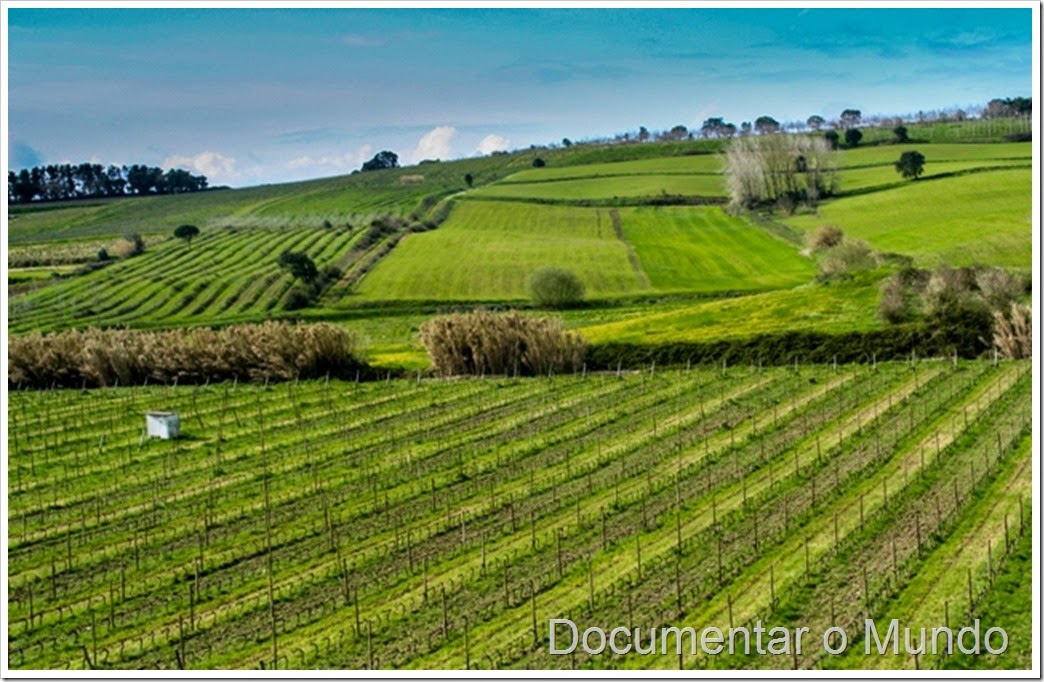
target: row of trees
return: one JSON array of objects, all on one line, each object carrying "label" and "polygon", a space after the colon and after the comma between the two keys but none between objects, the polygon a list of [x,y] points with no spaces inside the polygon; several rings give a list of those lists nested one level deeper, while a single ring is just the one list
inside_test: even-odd
[{"label": "row of trees", "polygon": [[196,175],[182,169],[170,169],[165,171],[161,168],[138,164],[122,166],[82,163],[77,165],[71,164],[53,164],[8,172],[8,192],[10,203],[27,203],[35,201],[53,201],[88,198],[117,197],[130,195],[173,194],[206,190],[208,186],[206,176]]}]

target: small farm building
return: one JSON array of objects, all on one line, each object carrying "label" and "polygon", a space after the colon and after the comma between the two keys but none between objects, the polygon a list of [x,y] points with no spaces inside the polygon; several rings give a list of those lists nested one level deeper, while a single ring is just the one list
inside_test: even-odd
[{"label": "small farm building", "polygon": [[179,417],[176,413],[170,412],[151,411],[146,414],[147,435],[150,437],[158,437],[162,439],[175,439],[179,437],[180,431],[180,421]]}]

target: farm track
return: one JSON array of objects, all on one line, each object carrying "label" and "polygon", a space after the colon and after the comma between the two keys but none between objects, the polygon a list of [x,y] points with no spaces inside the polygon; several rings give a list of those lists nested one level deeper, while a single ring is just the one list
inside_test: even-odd
[{"label": "farm track", "polygon": [[[860,616],[865,565],[874,613],[899,598],[915,601],[927,577],[951,566],[936,549],[995,537],[1002,509],[1010,515],[1025,474],[1029,364],[923,364],[868,367],[702,370],[574,377],[373,383],[313,382],[275,386],[163,387],[12,393],[9,414],[9,644],[12,668],[122,668],[379,667],[677,667],[678,657],[547,656],[546,619],[570,616],[580,624],[705,625],[773,618],[824,626],[824,598],[834,597],[837,621]],[[159,405],[178,410],[187,439],[170,443],[139,441],[141,412]],[[790,666],[791,660],[685,657],[684,666]],[[1004,490],[1004,504],[988,507],[986,525],[966,522],[996,490]]]}]

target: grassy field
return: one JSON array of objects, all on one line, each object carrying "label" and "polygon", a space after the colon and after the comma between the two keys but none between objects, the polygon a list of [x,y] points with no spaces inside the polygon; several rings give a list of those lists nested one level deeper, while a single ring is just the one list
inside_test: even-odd
[{"label": "grassy field", "polygon": [[667,156],[609,163],[595,163],[577,166],[535,168],[514,173],[503,179],[499,184],[518,183],[547,182],[583,178],[620,176],[680,174],[684,175],[703,174],[720,174],[724,167],[724,161],[720,154],[696,154],[684,156]]},{"label": "grassy field", "polygon": [[797,288],[673,306],[664,312],[637,310],[616,320],[580,327],[583,336],[594,344],[611,342],[650,343],[698,342],[719,339],[743,338],[765,333],[776,333],[786,331],[815,331],[833,333],[871,329],[882,325],[875,317],[880,294],[873,277],[862,277],[851,282],[822,285],[810,284]]},{"label": "grassy field", "polygon": [[534,205],[511,202],[468,201],[458,203],[447,221],[435,231],[409,235],[377,268],[363,279],[357,290],[361,298],[372,300],[395,299],[441,300],[518,300],[527,298],[526,280],[535,269],[550,265],[570,268],[581,278],[590,297],[609,297],[638,292],[643,289],[639,276],[628,260],[626,245],[615,236],[608,210],[601,209]]},{"label": "grassy field", "polygon": [[[637,372],[533,379],[326,381],[10,393],[8,452],[9,661],[11,669],[344,668],[814,668],[833,664],[817,644],[798,656],[722,656],[548,655],[548,619],[570,617],[580,626],[673,626],[805,625],[818,637],[833,622],[856,641],[867,613],[882,621],[908,614],[911,603],[937,619],[945,603],[953,628],[980,616],[1010,626],[1011,652],[990,664],[1011,669],[1029,667],[1029,629],[996,613],[996,604],[1013,593],[1025,601],[1026,584],[989,579],[1031,524],[1031,363],[922,363],[867,366]],[[172,442],[142,439],[143,412],[163,408],[181,413],[184,438]],[[876,659],[875,666],[913,668],[913,658]],[[922,669],[946,662],[921,657]]]},{"label": "grassy field", "polygon": [[864,239],[876,250],[912,255],[919,266],[932,267],[945,263],[954,266],[981,264],[1029,269],[1031,262],[1032,176],[1026,169],[992,171],[939,179],[913,181],[896,188],[827,202],[819,207],[818,215],[801,215],[784,220],[789,225],[809,234],[821,225],[838,225],[848,235]]},{"label": "grassy field", "polygon": [[809,282],[817,273],[810,259],[800,254],[794,245],[753,226],[745,219],[729,216],[717,207],[622,208],[619,213],[623,235],[633,246],[643,271],[657,291],[718,292],[786,288]]},{"label": "grassy field", "polygon": [[523,183],[519,182],[495,184],[470,192],[468,196],[474,198],[494,199],[575,200],[600,200],[618,198],[654,197],[665,194],[670,195],[713,197],[725,197],[726,193],[723,176],[714,174],[694,174],[690,175],[672,174],[644,174],[640,175],[612,176]]}]

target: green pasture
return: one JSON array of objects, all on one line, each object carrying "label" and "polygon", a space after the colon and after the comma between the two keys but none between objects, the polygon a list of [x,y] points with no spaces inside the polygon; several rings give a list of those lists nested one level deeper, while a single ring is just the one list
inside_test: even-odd
[{"label": "green pasture", "polygon": [[358,286],[360,298],[371,300],[405,299],[426,300],[516,300],[527,298],[526,281],[533,270],[550,265],[572,269],[584,283],[589,298],[612,297],[642,291],[639,275],[629,263],[626,245],[616,238],[608,213],[605,209],[533,205],[514,202],[469,201],[458,203],[447,221],[436,230],[408,235]]},{"label": "green pasture", "polygon": [[663,291],[721,292],[789,287],[810,281],[817,272],[808,258],[799,254],[796,247],[741,218],[729,216],[719,207],[640,207],[619,210],[623,232],[634,248],[641,266],[654,288]]},{"label": "green pasture", "polygon": [[838,225],[848,235],[864,239],[876,250],[912,255],[918,265],[929,267],[945,264],[959,266],[980,264],[1024,268],[1031,266],[1032,175],[1025,170],[1001,170],[930,180],[912,181],[900,187],[853,197],[837,199],[820,205],[817,215],[799,215],[784,220],[789,225],[809,234],[821,225]]},{"label": "green pasture", "polygon": [[665,195],[705,196],[722,197],[726,196],[723,176],[714,174],[672,175],[648,175],[613,176],[590,178],[569,179],[552,182],[507,183],[493,185],[469,192],[468,197],[493,199],[582,200],[602,200],[618,198],[653,197]]},{"label": "green pasture", "polygon": [[[938,143],[926,144],[913,142],[904,144],[868,146],[844,150],[841,155],[844,161],[843,169],[871,165],[891,164],[897,161],[903,152],[912,150],[921,152],[929,163],[933,161],[959,161],[984,162],[1022,160],[1028,162],[1032,160],[1032,142],[983,144],[963,143]],[[992,163],[981,163],[985,166],[996,165]]]},{"label": "green pasture", "polygon": [[577,328],[589,342],[596,344],[612,342],[647,344],[702,341],[751,337],[762,334],[790,331],[812,331],[830,333],[871,329],[881,325],[874,317],[880,294],[877,286],[870,277],[847,283],[807,285],[791,289],[695,303],[663,312],[652,310],[646,314],[637,313],[624,319]]},{"label": "green pasture", "polygon": [[[838,191],[840,195],[863,192],[873,190],[887,189],[905,184],[912,181],[902,177],[894,166],[894,162],[877,166],[861,166],[844,170],[841,174]],[[1020,168],[1030,169],[1031,159],[1005,159],[970,161],[933,161],[925,159],[924,172],[917,180],[922,181],[981,171]]]},{"label": "green pasture", "polygon": [[504,179],[501,183],[553,181],[588,177],[653,174],[720,174],[724,167],[724,162],[720,154],[690,154],[692,155],[658,157],[606,163],[595,163],[576,166],[534,168],[517,172]]}]

